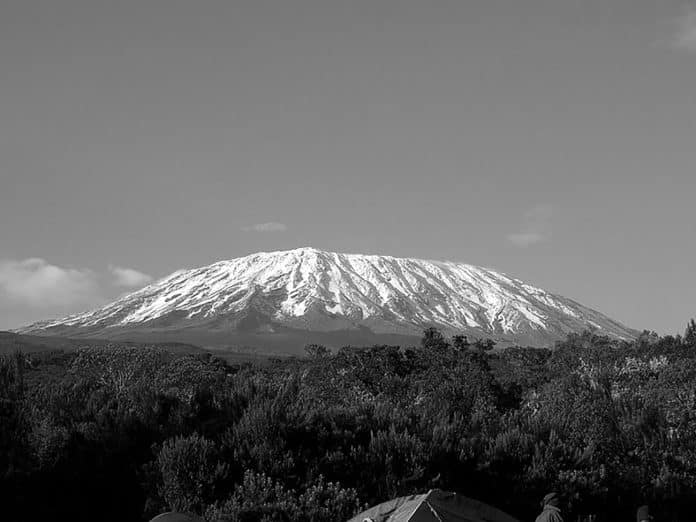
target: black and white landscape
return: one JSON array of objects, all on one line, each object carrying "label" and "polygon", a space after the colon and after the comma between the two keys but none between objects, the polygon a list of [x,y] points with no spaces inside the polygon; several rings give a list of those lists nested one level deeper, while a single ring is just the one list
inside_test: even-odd
[{"label": "black and white landscape", "polygon": [[688,522],[696,511],[696,0],[0,0],[0,522],[523,522]]}]

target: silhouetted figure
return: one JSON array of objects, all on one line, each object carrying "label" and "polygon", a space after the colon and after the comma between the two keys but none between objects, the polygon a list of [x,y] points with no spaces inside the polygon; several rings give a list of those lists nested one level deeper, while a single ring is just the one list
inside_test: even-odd
[{"label": "silhouetted figure", "polygon": [[535,522],[563,522],[560,509],[560,500],[558,496],[555,492],[550,492],[542,499],[542,505],[543,509],[540,515],[536,518]]},{"label": "silhouetted figure", "polygon": [[637,522],[649,522],[653,520],[653,517],[649,514],[649,505],[641,505],[637,510],[636,514],[636,518]]}]

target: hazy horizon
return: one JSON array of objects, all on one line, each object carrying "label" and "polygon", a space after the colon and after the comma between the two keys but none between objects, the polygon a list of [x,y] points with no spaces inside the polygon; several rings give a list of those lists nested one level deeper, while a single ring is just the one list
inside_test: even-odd
[{"label": "hazy horizon", "polygon": [[0,6],[0,316],[0,330],[90,309],[183,267],[195,267],[256,252],[310,246],[331,251],[455,261],[494,269],[589,306],[633,328],[680,334],[695,313],[696,184],[696,4],[674,0],[571,0],[375,1],[154,1],[8,0]]}]

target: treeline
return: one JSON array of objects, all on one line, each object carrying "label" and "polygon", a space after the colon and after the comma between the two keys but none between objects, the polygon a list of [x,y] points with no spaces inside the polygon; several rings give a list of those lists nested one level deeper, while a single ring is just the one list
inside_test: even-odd
[{"label": "treeline", "polygon": [[600,520],[632,518],[635,506],[647,502],[659,520],[691,520],[696,509],[696,325],[692,320],[684,336],[659,336],[645,331],[635,342],[620,342],[588,332],[570,336],[553,350],[514,347],[497,352],[490,341],[469,342],[463,335],[448,339],[435,330],[425,331],[421,346],[409,348],[382,346],[343,349],[333,354],[320,346],[309,346],[307,359],[276,360],[268,366],[230,365],[215,357],[174,354],[160,350],[112,346],[85,348],[72,353],[18,354],[0,359],[0,517],[3,521],[64,520],[139,521],[168,510],[191,511],[211,521],[341,521],[370,504],[436,487],[486,501],[525,521],[535,516],[541,496],[552,488],[563,495],[567,520],[594,515]]}]

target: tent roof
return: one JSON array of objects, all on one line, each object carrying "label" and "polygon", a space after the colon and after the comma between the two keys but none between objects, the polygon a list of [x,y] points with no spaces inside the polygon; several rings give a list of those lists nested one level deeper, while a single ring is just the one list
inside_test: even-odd
[{"label": "tent roof", "polygon": [[376,522],[519,522],[506,513],[491,506],[455,493],[446,492],[436,489],[424,494],[396,498],[373,507],[352,518],[347,522],[363,522],[367,519]]},{"label": "tent roof", "polygon": [[168,512],[156,516],[149,522],[202,522],[202,519],[194,515],[187,514],[183,513],[173,512]]}]

